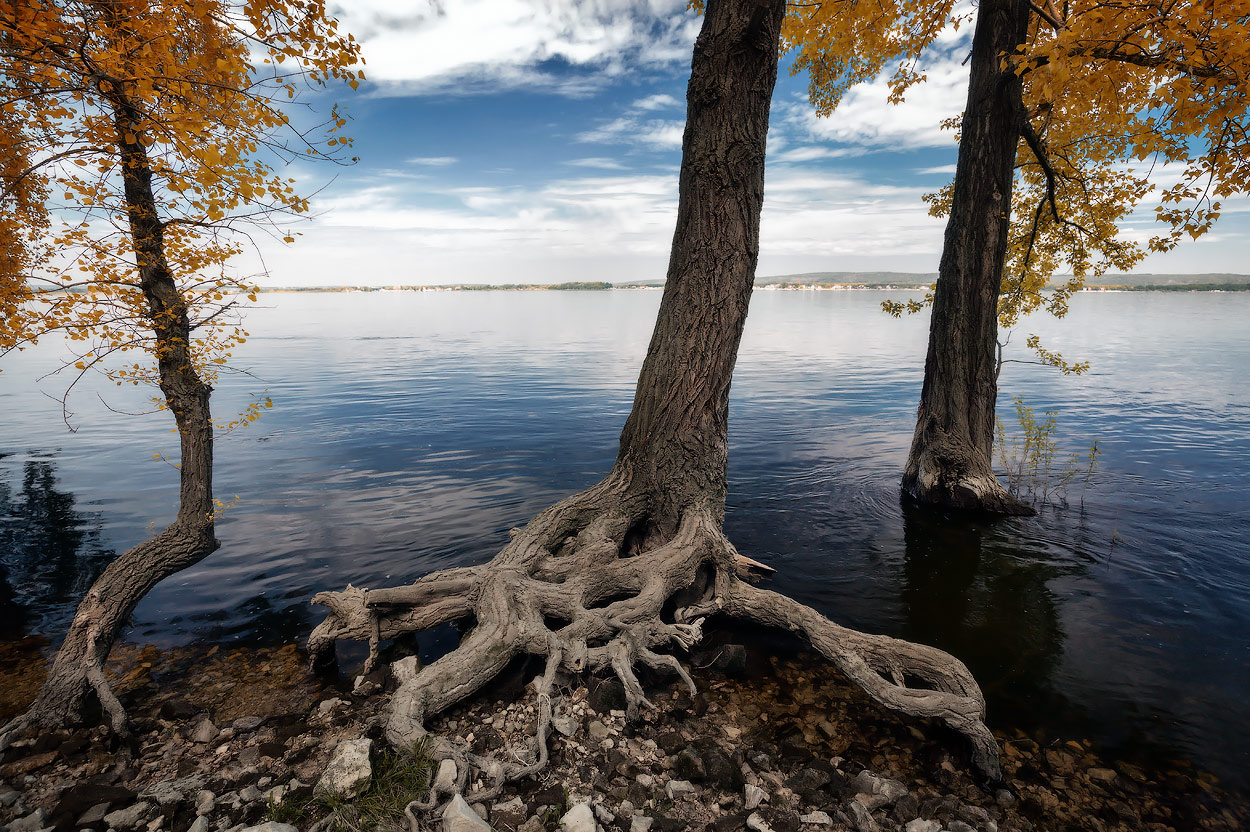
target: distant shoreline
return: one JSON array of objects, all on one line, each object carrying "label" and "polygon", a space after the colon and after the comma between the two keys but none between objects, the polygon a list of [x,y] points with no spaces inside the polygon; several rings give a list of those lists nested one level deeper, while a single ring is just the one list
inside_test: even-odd
[{"label": "distant shoreline", "polygon": [[[660,283],[598,284],[471,284],[363,286],[293,287],[262,287],[259,291],[266,294],[327,293],[430,292],[516,291],[566,291],[657,290],[664,288]],[[1250,292],[1250,282],[1237,283],[1090,284],[1082,288],[1082,292]],[[902,283],[880,284],[856,283],[799,283],[779,282],[757,284],[756,289],[764,291],[923,291],[930,289],[931,283]]]}]

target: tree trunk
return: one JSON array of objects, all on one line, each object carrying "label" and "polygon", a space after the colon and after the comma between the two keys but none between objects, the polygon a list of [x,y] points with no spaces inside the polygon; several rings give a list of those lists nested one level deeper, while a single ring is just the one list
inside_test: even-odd
[{"label": "tree trunk", "polygon": [[726,496],[729,390],[752,290],[759,249],[759,221],[763,200],[766,141],[771,97],[777,76],[779,19],[784,4],[770,0],[727,2],[709,4],[706,19],[694,49],[680,177],[678,214],[664,291],[650,345],[638,380],[633,407],[622,432],[617,467],[630,478],[632,488],[644,490],[652,509],[643,545],[675,535],[681,512],[696,505],[722,520]]},{"label": "tree trunk", "polygon": [[[750,299],[757,257],[768,115],[775,78],[784,0],[710,0],[693,56],[680,180],[678,217],[664,297],[613,470],[599,483],[533,517],[488,564],[432,572],[408,586],[323,592],[313,599],[330,610],[308,639],[312,661],[329,656],[340,637],[370,641],[364,674],[374,667],[382,640],[470,617],[476,622],[459,646],[398,686],[388,708],[386,735],[399,748],[426,737],[431,755],[456,760],[462,791],[472,770],[485,774],[490,787],[466,796],[471,801],[492,799],[508,781],[531,775],[546,766],[557,670],[615,672],[625,689],[627,719],[650,706],[634,669],[643,666],[675,674],[694,692],[692,679],[669,649],[687,649],[701,638],[704,616],[718,612],[787,629],[802,636],[884,706],[943,721],[971,738],[977,765],[992,776],[998,773],[997,746],[983,722],[984,702],[974,680],[959,661],[934,649],[842,629],[808,607],[740,580],[758,563],[740,555],[722,533],[726,488],[729,387]],[[534,734],[530,747],[496,759],[474,755],[453,739],[429,736],[425,719],[472,695],[522,653],[546,658],[546,670],[537,681]],[[437,795],[410,808],[433,809]],[[906,688],[917,679],[931,687]]]},{"label": "tree trunk", "polygon": [[81,602],[49,674],[21,723],[53,728],[76,722],[86,693],[93,689],[118,733],[126,733],[125,713],[109,688],[102,669],[117,635],[140,600],[160,581],[202,560],[220,545],[214,536],[212,485],[213,428],[209,406],[211,388],[197,375],[190,352],[191,332],[186,303],[173,278],[164,254],[163,231],[152,187],[152,172],[145,146],[139,141],[141,120],[121,91],[114,86],[104,93],[113,110],[131,233],[140,283],[154,335],[160,388],[180,434],[180,502],[176,520],[157,536],[123,553],[104,570]]},{"label": "tree trunk", "polygon": [[914,436],[902,482],[904,492],[924,504],[1009,515],[1032,514],[1033,510],[1008,494],[992,471],[996,394],[997,308],[1007,244],[1016,151],[1020,139],[1019,80],[1010,67],[1003,67],[1001,55],[1014,53],[1026,38],[1030,11],[1026,0],[984,0],[980,6],[973,42],[968,99],[963,118],[952,204],[934,297],[923,387]]}]

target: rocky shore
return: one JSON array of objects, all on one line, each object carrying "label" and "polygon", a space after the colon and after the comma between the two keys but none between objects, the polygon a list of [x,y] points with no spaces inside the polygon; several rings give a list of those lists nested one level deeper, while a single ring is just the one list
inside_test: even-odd
[{"label": "rocky shore", "polygon": [[[1236,830],[1250,828],[1250,809],[1205,774],[1179,769],[1151,773],[1126,763],[1101,760],[1079,739],[1042,745],[1027,736],[1002,736],[1004,780],[986,785],[969,770],[957,738],[937,726],[895,719],[811,657],[777,658],[726,643],[691,657],[700,694],[692,698],[665,678],[649,680],[656,708],[636,724],[625,723],[623,693],[615,680],[567,678],[555,706],[550,764],[532,779],[511,784],[491,802],[470,805],[459,794],[480,788],[448,761],[438,766],[419,746],[411,752],[390,750],[382,738],[382,710],[397,673],[412,672],[412,659],[362,680],[348,693],[308,677],[296,649],[247,650],[183,656],[182,662],[134,650],[113,671],[134,721],[134,737],[120,742],[99,728],[47,733],[18,740],[0,759],[0,824],[12,832],[86,830],[128,832],[289,832],[299,830],[497,832],[674,832],[687,829],[714,832],[1032,832],[1036,830]],[[536,714],[526,683],[535,670],[520,664],[491,690],[430,722],[432,732],[463,739],[477,754],[520,754],[533,733]],[[438,794],[437,809],[423,813],[408,804],[430,793]]]}]

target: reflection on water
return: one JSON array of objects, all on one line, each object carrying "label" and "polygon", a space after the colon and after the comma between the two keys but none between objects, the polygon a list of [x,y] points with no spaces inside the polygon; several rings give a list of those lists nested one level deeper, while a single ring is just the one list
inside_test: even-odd
[{"label": "reflection on water", "polygon": [[73,606],[115,553],[101,543],[102,520],[95,516],[77,511],[74,495],[58,488],[54,456],[26,458],[21,465],[19,487],[8,480],[12,469],[0,455],[0,637],[12,638],[28,629],[54,633],[65,626]]},{"label": "reflection on water", "polygon": [[979,680],[988,699],[995,704],[994,720],[1033,730],[1046,726],[1055,715],[1073,707],[1053,685],[1065,641],[1058,600],[1049,585],[1063,573],[1078,575],[1084,570],[1080,561],[1048,562],[1019,547],[1004,547],[986,523],[957,518],[906,504],[902,505],[905,551],[901,600],[903,607],[902,637],[938,646],[962,658]]},{"label": "reflection on water", "polygon": [[[779,568],[770,583],[849,626],[934,643],[963,658],[986,689],[992,725],[1095,739],[1119,753],[1184,754],[1245,785],[1250,765],[1250,606],[1250,342],[1243,336],[1250,295],[1086,295],[1065,321],[1038,321],[1037,331],[1068,357],[1093,360],[1094,371],[1077,379],[1022,364],[1004,369],[1004,417],[1018,392],[1037,410],[1057,408],[1061,441],[1078,450],[1097,438],[1104,452],[1101,471],[1079,506],[990,524],[903,508],[896,488],[912,429],[926,340],[925,320],[892,321],[879,313],[880,292],[761,292],[754,300],[732,393],[728,532],[742,551]],[[222,548],[200,564],[160,584],[135,612],[132,639],[173,645],[190,641],[284,642],[302,638],[317,618],[307,601],[322,589],[402,583],[433,569],[488,560],[515,526],[560,497],[591,484],[610,467],[659,300],[659,292],[487,293],[268,296],[247,322],[253,334],[237,361],[252,374],[223,378],[213,399],[218,414],[230,414],[262,392],[276,403],[260,422],[218,442],[217,494],[241,499],[218,524]],[[0,395],[0,605],[8,626],[56,635],[100,562],[172,520],[177,504],[176,472],[152,455],[177,449],[164,416],[121,417],[94,403],[97,392],[117,410],[143,410],[146,392],[100,387],[78,396],[72,437],[37,382],[59,353],[50,345],[5,360]]]}]

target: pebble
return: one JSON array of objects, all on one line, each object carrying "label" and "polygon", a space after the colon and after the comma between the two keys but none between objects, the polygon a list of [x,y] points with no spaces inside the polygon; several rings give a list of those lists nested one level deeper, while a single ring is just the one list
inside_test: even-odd
[{"label": "pebble", "polygon": [[129,807],[105,814],[104,822],[110,827],[117,830],[127,830],[132,829],[140,825],[153,809],[152,804],[144,801],[136,803]]},{"label": "pebble", "polygon": [[757,813],[752,813],[747,819],[746,824],[747,828],[756,832],[774,832],[773,828],[766,822],[762,816]]},{"label": "pebble", "polygon": [[821,811],[814,811],[799,817],[800,822],[806,824],[811,824],[821,826],[833,826],[833,820],[831,816],[825,812]]},{"label": "pebble", "polygon": [[906,823],[904,827],[904,832],[939,832],[942,825],[935,821],[921,818],[916,818]]},{"label": "pebble", "polygon": [[212,812],[216,801],[216,796],[213,792],[206,790],[202,790],[197,793],[196,800],[196,813],[201,816],[206,815]]},{"label": "pebble", "polygon": [[630,832],[649,832],[654,822],[653,818],[641,815],[636,815],[631,819],[630,826]]},{"label": "pebble", "polygon": [[207,744],[215,740],[220,732],[209,718],[205,716],[197,723],[190,736],[191,742]]},{"label": "pebble", "polygon": [[767,792],[761,788],[750,784],[744,785],[744,794],[745,808],[749,810],[757,808],[761,803],[769,800],[769,796]]},{"label": "pebble", "polygon": [[231,727],[236,733],[245,733],[253,731],[263,723],[264,718],[257,716],[246,716],[233,720]]},{"label": "pebble", "polygon": [[317,784],[316,791],[346,798],[355,797],[366,789],[372,777],[372,770],[370,761],[371,739],[344,740],[338,744],[328,765]]},{"label": "pebble", "polygon": [[22,818],[9,822],[7,827],[10,832],[35,832],[44,828],[47,824],[48,817],[46,811],[40,808]]},{"label": "pebble", "polygon": [[598,826],[591,806],[587,803],[578,803],[566,812],[559,820],[559,825],[562,832],[597,832]]},{"label": "pebble", "polygon": [[451,794],[455,789],[458,774],[458,770],[455,762],[450,759],[445,759],[440,762],[434,781],[433,786],[434,791],[438,794]]},{"label": "pebble", "polygon": [[456,794],[444,809],[442,816],[442,832],[491,832],[490,826],[477,815],[460,794]]},{"label": "pebble", "polygon": [[689,780],[671,780],[665,786],[665,792],[670,799],[675,800],[683,795],[696,793],[697,789]]}]

